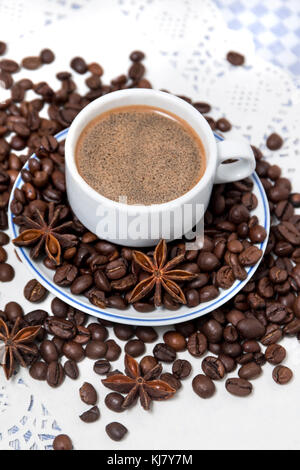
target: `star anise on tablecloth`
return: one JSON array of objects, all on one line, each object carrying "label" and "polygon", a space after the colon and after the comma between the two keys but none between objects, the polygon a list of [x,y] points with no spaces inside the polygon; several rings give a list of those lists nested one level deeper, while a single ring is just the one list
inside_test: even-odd
[{"label": "star anise on tablecloth", "polygon": [[33,259],[37,258],[42,253],[44,249],[47,256],[59,266],[61,259],[61,249],[76,246],[78,242],[76,235],[66,232],[72,228],[72,221],[61,223],[60,217],[61,207],[55,207],[54,203],[49,203],[48,216],[42,215],[40,211],[36,208],[33,219],[23,215],[18,218],[18,225],[21,225],[24,229],[17,238],[12,241],[17,246],[31,246],[32,248],[30,254]]},{"label": "star anise on tablecloth", "polygon": [[162,370],[161,364],[157,364],[154,368],[148,371],[143,377],[138,362],[132,357],[126,353],[125,358],[125,375],[121,374],[114,374],[103,380],[102,383],[108,388],[114,391],[127,394],[122,405],[125,409],[131,406],[135,400],[137,396],[139,396],[141,404],[145,410],[149,410],[151,401],[154,400],[160,401],[170,399],[176,392],[176,390],[163,380],[159,380],[158,378]]},{"label": "star anise on tablecloth", "polygon": [[31,345],[36,337],[40,330],[41,326],[30,326],[19,329],[21,320],[22,319],[18,318],[10,331],[7,325],[1,317],[0,319],[0,363],[3,367],[7,379],[10,379],[14,371],[15,361],[21,364],[21,366],[26,367],[26,363],[22,355],[23,354],[36,354],[36,349]]},{"label": "star anise on tablecloth", "polygon": [[172,269],[184,260],[185,255],[183,253],[175,257],[166,263],[167,253],[167,246],[166,241],[162,239],[155,248],[153,260],[142,252],[138,251],[133,251],[133,259],[143,270],[150,274],[150,276],[138,283],[133,290],[129,299],[130,304],[136,302],[143,298],[155,287],[154,302],[156,306],[160,306],[162,302],[161,296],[162,288],[168,292],[173,299],[177,302],[184,304],[186,303],[186,299],[182,290],[175,281],[189,281],[198,276],[182,269]]}]

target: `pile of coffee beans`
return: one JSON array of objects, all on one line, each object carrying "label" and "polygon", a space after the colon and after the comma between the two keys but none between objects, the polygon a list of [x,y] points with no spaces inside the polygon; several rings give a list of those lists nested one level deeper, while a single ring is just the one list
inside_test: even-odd
[{"label": "pile of coffee beans", "polygon": [[[81,361],[85,358],[92,360],[94,373],[105,377],[122,373],[111,366],[125,352],[138,359],[142,377],[161,362],[172,368],[160,374],[160,378],[178,391],[185,379],[191,377],[192,367],[186,356],[202,359],[192,381],[192,388],[199,397],[208,399],[216,393],[218,381],[230,394],[240,397],[249,396],[253,389],[252,380],[260,376],[264,365],[268,363],[274,366],[272,377],[276,383],[283,385],[292,380],[293,372],[283,363],[287,353],[279,343],[285,335],[300,338],[300,217],[294,210],[300,206],[300,194],[292,192],[290,180],[281,176],[281,168],[265,161],[260,150],[253,146],[256,162],[256,170],[267,194],[273,222],[265,254],[256,273],[242,290],[231,300],[205,317],[175,325],[159,339],[157,331],[151,327],[112,324],[103,320],[94,320],[55,297],[51,304],[51,313],[38,308],[24,315],[22,306],[10,301],[0,312],[0,316],[11,329],[18,317],[22,320],[20,326],[42,325],[36,340],[36,354],[23,355],[32,378],[47,382],[50,387],[58,387],[65,379],[75,380],[79,378]],[[64,248],[60,267],[44,254],[44,264],[54,271],[54,280],[58,285],[69,286],[73,294],[84,294],[92,303],[101,307],[126,308],[130,291],[145,276],[132,261],[132,252],[99,239],[85,229],[72,213],[66,197],[64,174],[64,142],[58,143],[52,136],[69,125],[81,109],[94,99],[112,91],[129,87],[152,87],[144,77],[143,52],[135,51],[129,56],[132,63],[128,72],[115,78],[108,84],[102,84],[103,67],[95,62],[88,64],[80,57],[73,58],[70,65],[75,72],[88,75],[86,82],[89,90],[84,96],[77,93],[74,79],[68,70],[56,73],[62,87],[55,92],[45,81],[36,84],[25,78],[14,82],[14,75],[22,67],[31,70],[53,61],[55,55],[47,49],[36,56],[25,58],[20,65],[11,59],[0,59],[0,79],[11,92],[11,98],[0,104],[0,229],[7,230],[7,205],[13,184],[21,169],[24,185],[15,191],[11,209],[23,232],[26,227],[23,217],[35,218],[37,208],[46,220],[50,204],[60,208],[60,224],[72,220],[72,227],[66,234],[74,244]],[[266,239],[266,233],[255,216],[251,215],[257,204],[250,178],[233,184],[216,186],[205,219],[204,247],[199,251],[186,251],[181,241],[172,242],[168,248],[169,260],[180,253],[185,253],[185,260],[181,267],[198,275],[193,281],[182,285],[189,306],[193,307],[218,295],[220,288],[229,288],[235,280],[246,278],[246,267],[255,264],[262,255],[257,245]],[[77,418],[86,423],[94,422],[100,418],[98,391],[92,384],[85,382],[79,387],[79,396],[86,407]],[[204,114],[212,129],[225,132],[231,129],[230,121],[222,117],[216,121],[208,115],[212,107],[206,102],[194,102],[186,96],[180,96]],[[0,281],[5,282],[13,278],[13,269],[6,263],[7,255],[4,247],[10,240],[2,230],[0,234]],[[42,301],[48,293],[36,280],[30,280],[24,288],[24,297],[33,303]],[[110,391],[103,400],[108,409],[117,413],[123,413],[124,394]],[[120,422],[110,422],[105,429],[108,436],[118,442],[128,431]],[[53,443],[53,449],[69,450],[74,447],[68,435],[58,435]],[[134,305],[137,311],[149,312],[154,308],[151,295]],[[270,150],[280,149],[284,141],[274,132],[266,141]],[[232,65],[243,66],[244,57],[232,51],[226,57]],[[165,308],[174,309],[181,307],[166,293],[163,300]],[[31,88],[39,97],[26,102],[26,92]],[[153,343],[152,354],[145,355],[145,343]],[[40,159],[30,159],[26,170],[22,170],[23,165],[34,152]],[[0,55],[6,54],[6,44],[0,41]],[[46,106],[49,119],[40,117],[40,112]],[[117,341],[110,336],[112,328]],[[185,359],[179,356],[185,351]]]}]

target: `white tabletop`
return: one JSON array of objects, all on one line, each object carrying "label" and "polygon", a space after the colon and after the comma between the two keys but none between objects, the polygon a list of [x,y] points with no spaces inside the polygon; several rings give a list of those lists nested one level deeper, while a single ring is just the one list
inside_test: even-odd
[{"label": "white tabletop", "polygon": [[[145,49],[147,73],[155,88],[167,88],[176,93],[191,96],[196,100],[208,100],[213,106],[212,116],[219,117],[224,114],[235,125],[231,135],[239,136],[261,147],[269,161],[283,165],[285,174],[292,178],[295,190],[300,189],[297,174],[299,158],[297,149],[300,109],[299,91],[294,77],[283,69],[266,63],[256,52],[251,33],[240,28],[238,32],[227,29],[221,13],[210,0],[155,0],[151,1],[107,0],[86,0],[70,1],[32,0],[30,10],[25,0],[0,1],[1,40],[9,40],[9,57],[19,59],[25,56],[37,54],[43,47],[50,47],[56,53],[56,62],[35,72],[26,72],[26,76],[38,80],[48,80],[56,86],[55,72],[67,69],[70,59],[76,55],[82,55],[88,61],[99,61],[105,69],[105,78],[109,79],[127,70],[130,50]],[[107,391],[92,370],[93,362],[87,359],[80,364],[80,378],[75,382],[68,380],[57,390],[50,389],[47,384],[33,381],[26,370],[22,370],[12,381],[6,382],[0,370],[0,449],[40,449],[51,448],[53,437],[61,433],[70,434],[76,449],[290,449],[298,449],[300,440],[297,425],[300,419],[299,400],[300,378],[300,349],[296,338],[281,342],[288,352],[285,363],[293,369],[295,376],[290,384],[283,386],[276,385],[272,378],[272,366],[266,365],[262,376],[253,382],[254,392],[248,398],[236,398],[226,393],[224,380],[216,384],[217,391],[214,397],[204,401],[194,393],[191,386],[192,377],[201,372],[201,360],[193,358],[186,352],[177,356],[191,361],[193,366],[191,377],[183,381],[182,388],[173,399],[165,403],[155,402],[150,413],[137,406],[121,414],[112,413],[103,405]],[[10,300],[21,302],[26,313],[38,307],[25,300],[22,293],[24,285],[31,277],[25,266],[18,262],[11,247],[9,247],[9,261],[17,269],[14,281],[0,286],[1,308]],[[91,382],[99,392],[100,420],[93,424],[83,424],[78,417],[87,408],[80,400],[78,390],[84,381]],[[130,433],[118,444],[106,437],[104,428],[110,421],[119,421],[128,427]],[[286,139],[282,150],[273,155],[264,148],[265,137],[275,129]],[[246,54],[247,62],[243,70],[234,69],[223,59],[230,48]],[[51,295],[38,308],[50,309]],[[123,370],[122,358],[112,366]],[[153,345],[147,345],[147,352],[151,354]],[[82,77],[76,76],[76,81],[83,81]],[[160,335],[166,329],[159,328]]]}]

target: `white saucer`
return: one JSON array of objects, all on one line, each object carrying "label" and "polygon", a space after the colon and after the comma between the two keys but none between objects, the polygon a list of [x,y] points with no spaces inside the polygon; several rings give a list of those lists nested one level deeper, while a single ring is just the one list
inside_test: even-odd
[{"label": "white saucer", "polygon": [[[71,293],[69,288],[56,285],[53,281],[54,272],[46,268],[41,261],[32,260],[29,255],[29,250],[21,247],[15,247],[16,251],[23,262],[31,272],[34,277],[49,291],[73,307],[93,316],[108,320],[126,324],[155,326],[173,324],[193,319],[206,314],[220,307],[229,300],[241,290],[254,274],[259,265],[260,261],[255,265],[247,269],[248,275],[244,281],[235,281],[231,288],[227,290],[220,289],[220,295],[214,300],[200,304],[196,307],[192,308],[183,305],[176,311],[169,311],[162,307],[155,310],[149,313],[143,313],[137,312],[131,305],[124,311],[109,308],[102,310],[90,304],[87,298],[83,296],[76,296]],[[258,207],[251,213],[258,217],[260,223],[269,235],[270,221],[270,217],[268,201],[263,186],[255,172],[251,177],[254,184],[253,191],[257,198],[258,202]],[[13,223],[13,215],[9,208],[9,226],[12,238],[17,238],[19,231],[19,227]],[[11,202],[15,189],[21,187],[23,183],[22,178],[20,173],[15,183],[11,195]],[[58,141],[65,139],[68,131],[68,128],[58,134],[56,137]],[[267,245],[268,236],[265,241],[257,246],[264,252]],[[215,134],[216,140],[224,140],[216,134]],[[24,169],[28,167],[28,162],[24,165]]]}]

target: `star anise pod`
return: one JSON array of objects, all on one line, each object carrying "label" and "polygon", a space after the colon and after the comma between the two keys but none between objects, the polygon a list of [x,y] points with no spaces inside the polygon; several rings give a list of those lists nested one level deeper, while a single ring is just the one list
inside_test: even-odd
[{"label": "star anise pod", "polygon": [[139,396],[141,404],[145,410],[149,410],[151,400],[156,400],[160,401],[170,399],[176,392],[176,390],[163,380],[159,380],[158,377],[161,374],[162,368],[161,364],[157,364],[154,368],[148,371],[143,377],[138,362],[132,357],[126,353],[125,358],[125,375],[121,374],[115,374],[108,377],[101,382],[108,388],[114,391],[127,394],[122,405],[125,409],[131,406],[137,396]]},{"label": "star anise pod", "polygon": [[162,288],[166,290],[175,301],[186,305],[186,299],[182,290],[175,281],[189,281],[195,278],[197,275],[181,269],[172,269],[182,262],[185,256],[183,252],[166,263],[167,253],[167,246],[166,241],[162,239],[158,244],[155,249],[153,257],[153,261],[146,255],[139,251],[133,251],[133,259],[143,270],[150,274],[149,277],[139,282],[133,290],[129,299],[130,304],[136,302],[147,295],[155,287],[154,302],[156,306],[161,306],[161,296]]},{"label": "star anise pod", "polygon": [[33,246],[30,253],[33,260],[41,254],[43,249],[45,250],[47,256],[59,266],[61,259],[61,249],[76,246],[78,242],[76,235],[65,232],[72,227],[73,221],[68,221],[60,224],[60,219],[61,207],[55,208],[54,203],[50,203],[48,210],[48,217],[43,216],[37,208],[35,211],[35,218],[31,218],[23,215],[18,220],[19,225],[25,228],[13,242],[17,246]]},{"label": "star anise pod", "polygon": [[28,354],[35,354],[36,348],[30,345],[33,342],[40,330],[41,326],[30,326],[19,329],[21,319],[18,317],[10,332],[7,325],[1,317],[0,319],[0,362],[2,365],[7,379],[10,379],[14,371],[15,360],[22,365],[20,366],[26,367],[26,363],[21,353]]}]

